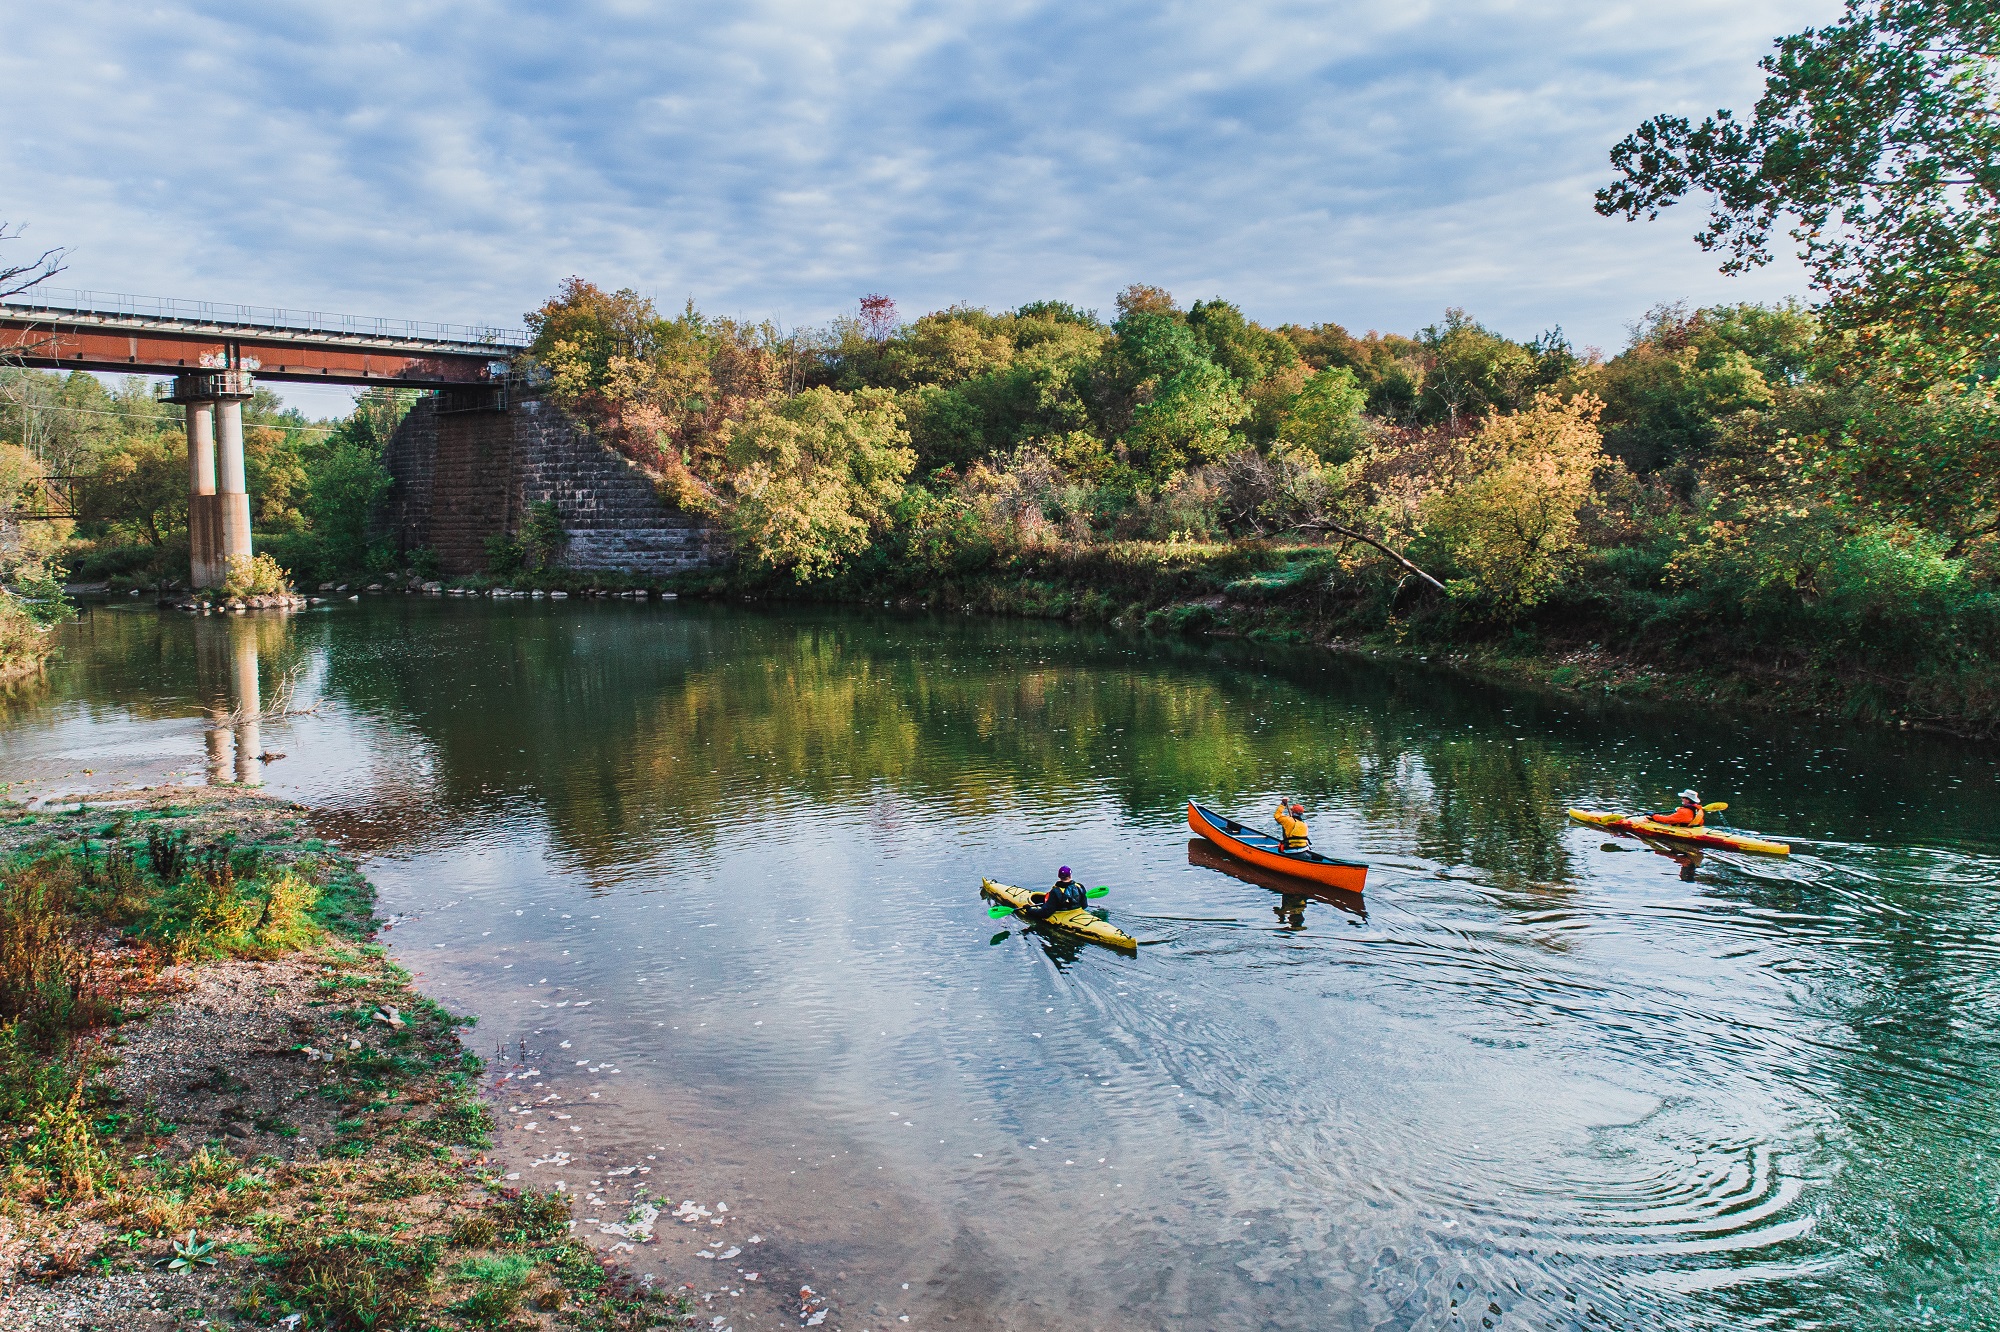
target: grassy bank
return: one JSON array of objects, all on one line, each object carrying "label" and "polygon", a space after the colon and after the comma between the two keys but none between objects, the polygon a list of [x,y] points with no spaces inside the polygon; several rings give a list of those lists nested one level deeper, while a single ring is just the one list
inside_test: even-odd
[{"label": "grassy bank", "polygon": [[457,1019],[411,989],[410,978],[371,943],[373,889],[337,851],[310,836],[299,809],[253,793],[166,788],[58,813],[6,808],[0,828],[0,1305],[32,1325],[133,1328],[229,1325],[383,1329],[409,1327],[633,1329],[683,1325],[679,1308],[609,1271],[572,1237],[566,1197],[507,1189],[483,1158],[492,1124],[476,1090],[479,1061],[461,1048]]},{"label": "grassy bank", "polygon": [[1133,542],[1044,545],[993,554],[976,566],[952,568],[886,558],[861,560],[831,579],[809,584],[744,568],[682,576],[670,585],[684,596],[883,604],[1117,625],[1159,634],[1232,636],[1412,658],[1568,692],[1718,702],[1987,736],[2000,731],[2000,627],[1983,601],[1956,612],[1914,603],[1860,615],[1844,606],[1778,616],[1749,601],[1708,598],[1664,587],[1634,587],[1626,569],[1589,568],[1572,590],[1509,620],[1477,614],[1378,561],[1359,561],[1338,546],[1310,543]]}]

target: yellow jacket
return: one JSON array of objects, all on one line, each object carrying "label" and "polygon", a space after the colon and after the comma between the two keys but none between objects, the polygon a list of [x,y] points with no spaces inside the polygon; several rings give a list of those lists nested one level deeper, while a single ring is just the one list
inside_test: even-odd
[{"label": "yellow jacket", "polygon": [[1280,803],[1275,813],[1275,818],[1283,833],[1283,840],[1282,844],[1284,849],[1304,849],[1309,847],[1310,843],[1307,826],[1304,820],[1290,815],[1286,806]]}]

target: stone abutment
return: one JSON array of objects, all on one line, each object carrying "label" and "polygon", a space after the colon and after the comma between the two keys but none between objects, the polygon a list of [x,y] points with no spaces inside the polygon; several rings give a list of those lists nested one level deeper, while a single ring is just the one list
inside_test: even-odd
[{"label": "stone abutment", "polygon": [[448,395],[420,400],[393,434],[385,459],[394,481],[383,516],[384,528],[402,551],[431,547],[446,577],[483,571],[491,537],[518,533],[533,503],[553,502],[568,539],[559,563],[574,570],[655,576],[718,563],[722,546],[707,523],[660,500],[648,475],[594,436],[562,409],[537,397],[457,411]]}]

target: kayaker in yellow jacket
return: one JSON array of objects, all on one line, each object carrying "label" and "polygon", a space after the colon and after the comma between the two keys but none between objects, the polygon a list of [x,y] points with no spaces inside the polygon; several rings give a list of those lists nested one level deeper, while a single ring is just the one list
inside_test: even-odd
[{"label": "kayaker in yellow jacket", "polygon": [[1679,807],[1672,812],[1652,814],[1648,816],[1653,822],[1670,825],[1696,827],[1704,825],[1705,815],[1699,794],[1691,788],[1679,794]]},{"label": "kayaker in yellow jacket", "polygon": [[1084,887],[1073,878],[1070,866],[1061,866],[1055,883],[1047,893],[1031,894],[1030,905],[1021,909],[1022,914],[1032,919],[1043,920],[1058,912],[1083,908],[1088,904]]},{"label": "kayaker in yellow jacket", "polygon": [[1307,826],[1303,818],[1305,811],[1303,805],[1298,803],[1287,804],[1280,802],[1275,812],[1275,818],[1282,831],[1283,836],[1282,847],[1287,850],[1308,849],[1310,844]]}]

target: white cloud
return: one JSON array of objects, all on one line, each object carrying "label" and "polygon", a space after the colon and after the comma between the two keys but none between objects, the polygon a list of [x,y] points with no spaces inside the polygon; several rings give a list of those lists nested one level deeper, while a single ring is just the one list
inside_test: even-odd
[{"label": "white cloud", "polygon": [[1694,211],[1643,226],[1597,219],[1588,206],[1611,143],[1651,112],[1747,104],[1759,87],[1754,62],[1774,37],[1831,15],[1831,2],[1631,4],[1320,4],[770,3],[741,5],[348,3],[257,7],[85,0],[12,13],[0,59],[0,99],[13,132],[0,147],[0,216],[31,224],[35,241],[73,244],[76,286],[462,322],[513,322],[571,272],[725,313],[815,322],[880,289],[910,312],[961,300],[1003,307],[1048,295],[1102,308],[1125,282],[1150,280],[1187,297],[1226,295],[1257,317],[1409,331],[1454,304],[1517,336],[1561,322],[1577,341],[1616,347],[1628,322],[1658,300],[1768,298],[1801,288],[1795,266],[1726,281],[1690,241]]}]

